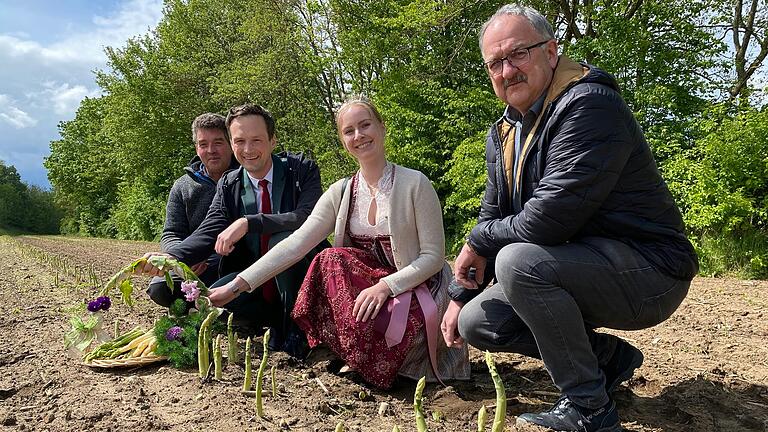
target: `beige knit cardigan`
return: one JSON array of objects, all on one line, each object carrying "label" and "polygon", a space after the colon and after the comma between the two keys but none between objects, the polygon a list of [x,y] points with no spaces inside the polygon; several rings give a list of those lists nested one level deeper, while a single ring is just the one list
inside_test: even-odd
[{"label": "beige knit cardigan", "polygon": [[[438,197],[429,179],[420,172],[394,164],[394,183],[390,198],[390,211],[387,217],[390,233],[393,254],[397,271],[381,279],[389,286],[393,296],[408,290],[414,288],[442,269],[445,264],[445,246],[442,213]],[[345,231],[351,196],[351,184],[343,179],[334,183],[321,197],[308,218],[301,227],[274,247],[265,255],[238,275],[248,283],[252,290],[293,265],[330,234],[334,232],[334,247],[350,246],[351,242]]]}]

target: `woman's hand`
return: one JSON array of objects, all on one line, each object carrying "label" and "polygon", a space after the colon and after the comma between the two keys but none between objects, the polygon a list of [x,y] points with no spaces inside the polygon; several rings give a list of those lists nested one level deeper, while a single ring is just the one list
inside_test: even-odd
[{"label": "woman's hand", "polygon": [[373,319],[376,317],[391,293],[388,285],[380,280],[377,284],[365,289],[357,296],[353,310],[353,315],[358,322],[365,322],[369,319]]},{"label": "woman's hand", "polygon": [[208,298],[210,299],[212,305],[218,307],[222,307],[234,299],[236,296],[232,293],[227,284],[223,286],[215,288],[212,288],[209,292]]},{"label": "woman's hand", "polygon": [[220,287],[212,288],[209,292],[208,297],[212,304],[217,307],[222,307],[230,302],[240,295],[243,291],[248,291],[250,288],[247,282],[238,276],[230,282]]}]

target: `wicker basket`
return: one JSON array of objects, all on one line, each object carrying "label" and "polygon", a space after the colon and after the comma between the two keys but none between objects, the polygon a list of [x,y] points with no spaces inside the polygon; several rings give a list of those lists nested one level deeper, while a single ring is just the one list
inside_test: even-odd
[{"label": "wicker basket", "polygon": [[149,355],[140,357],[117,359],[95,359],[89,362],[83,364],[90,367],[101,368],[110,368],[133,367],[139,367],[167,360],[166,356]]}]

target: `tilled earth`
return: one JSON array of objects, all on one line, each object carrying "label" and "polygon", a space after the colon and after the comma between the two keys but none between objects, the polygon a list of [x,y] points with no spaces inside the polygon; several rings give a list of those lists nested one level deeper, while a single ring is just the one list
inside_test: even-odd
[{"label": "tilled earth", "polygon": [[[63,348],[63,335],[69,326],[67,310],[83,300],[93,298],[97,290],[89,277],[66,276],[40,261],[62,262],[91,271],[102,281],[145,252],[158,249],[158,244],[68,237],[0,237],[0,331],[0,430],[67,431],[98,430],[236,431],[253,430],[333,431],[338,422],[344,422],[347,431],[390,431],[396,423],[403,432],[415,430],[412,401],[415,382],[402,379],[388,392],[371,389],[353,375],[339,376],[331,372],[334,356],[322,349],[314,351],[305,362],[298,362],[281,353],[271,353],[268,367],[275,365],[279,394],[273,398],[268,376],[265,385],[265,418],[257,418],[254,398],[241,394],[243,368],[239,365],[225,368],[223,381],[200,382],[196,370],[175,370],[166,363],[137,369],[92,369],[80,364],[77,357]],[[626,431],[768,431],[768,281],[697,278],[681,308],[666,323],[645,331],[616,332],[643,350],[646,360],[634,377],[614,394]],[[480,351],[471,350],[473,379],[446,388],[430,384],[424,392],[429,431],[476,431],[477,411],[484,404],[490,408],[489,421],[494,417],[495,393]],[[559,396],[540,362],[512,354],[494,355],[507,390],[507,430],[515,432],[514,415],[547,409]],[[132,309],[118,303],[105,315],[109,328],[117,320],[123,331],[138,325],[148,328],[165,310],[151,303],[144,292],[136,293],[137,303]],[[255,360],[261,355],[261,340],[255,344]],[[137,289],[147,281],[136,281]]]}]

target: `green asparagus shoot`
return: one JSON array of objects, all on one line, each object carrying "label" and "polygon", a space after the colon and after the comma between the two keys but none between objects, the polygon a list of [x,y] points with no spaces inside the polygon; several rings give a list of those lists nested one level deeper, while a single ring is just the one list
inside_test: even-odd
[{"label": "green asparagus shoot", "polygon": [[214,378],[221,381],[222,375],[222,364],[223,358],[222,360],[221,341],[221,335],[217,335],[215,340],[214,351]]},{"label": "green asparagus shoot", "polygon": [[248,337],[246,341],[245,352],[245,375],[243,387],[243,391],[251,391],[252,382],[251,351],[251,337]]},{"label": "green asparagus shoot", "polygon": [[264,417],[262,401],[262,391],[264,370],[265,370],[267,364],[268,354],[268,344],[270,336],[270,330],[268,329],[263,336],[263,354],[261,362],[257,375],[257,383],[256,396],[257,414],[260,418]]},{"label": "green asparagus shoot", "polygon": [[221,313],[221,309],[213,308],[201,325],[198,336],[198,356],[199,376],[203,379],[207,376],[210,365],[210,343],[211,333],[210,326],[212,322]]},{"label": "green asparagus shoot", "polygon": [[238,353],[237,338],[236,334],[233,330],[233,316],[234,316],[231,312],[227,321],[227,331],[228,353],[228,365],[234,365],[238,360]]},{"label": "green asparagus shoot", "polygon": [[416,420],[416,426],[418,432],[427,432],[427,427],[422,405],[423,399],[422,394],[426,384],[426,378],[422,377],[418,382],[416,388],[414,396],[414,408]]},{"label": "green asparagus shoot", "polygon": [[482,405],[478,412],[478,426],[477,431],[480,432],[485,432],[485,426],[487,419],[487,409],[485,405]]},{"label": "green asparagus shoot", "polygon": [[485,359],[489,368],[490,374],[493,380],[497,398],[495,415],[492,428],[492,432],[503,432],[506,413],[506,408],[507,402],[505,388],[502,380],[496,369],[491,353],[487,350],[485,353]]},{"label": "green asparagus shoot", "polygon": [[276,365],[273,365],[271,371],[271,376],[272,394],[272,398],[276,397],[277,393],[277,385],[275,377]]}]

